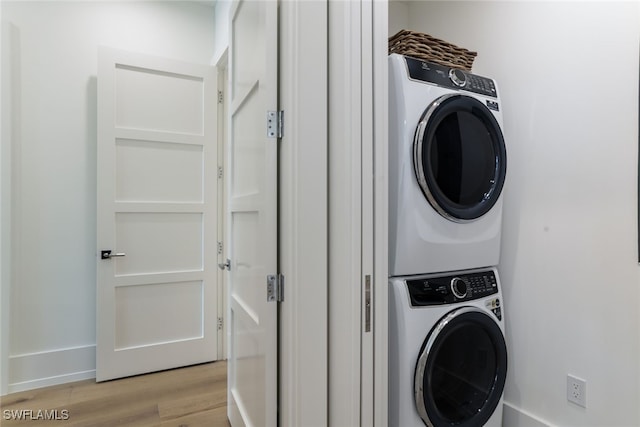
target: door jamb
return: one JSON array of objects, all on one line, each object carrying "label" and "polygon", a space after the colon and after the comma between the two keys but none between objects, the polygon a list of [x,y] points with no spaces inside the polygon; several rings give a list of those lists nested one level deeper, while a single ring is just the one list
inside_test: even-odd
[{"label": "door jamb", "polygon": [[285,296],[279,308],[279,426],[328,425],[328,160],[328,70],[326,65],[328,61],[328,1],[300,2],[282,1],[279,5],[279,109],[283,110],[285,127],[279,150],[279,270],[286,277]]},{"label": "door jamb", "polygon": [[[222,168],[222,176],[218,175],[218,183],[217,187],[218,195],[218,207],[217,242],[222,245],[222,251],[218,255],[218,263],[224,263],[228,256],[228,194],[228,186],[229,180],[226,174],[228,167],[228,116],[228,46],[216,62],[215,66],[217,70],[217,91],[219,95],[217,106],[217,163],[217,168]],[[217,276],[218,318],[218,322],[222,321],[222,328],[218,330],[218,349],[217,360],[228,360],[228,352],[227,345],[229,341],[228,312],[228,290],[227,275],[225,271],[219,270]]]},{"label": "door jamb", "polygon": [[388,282],[388,89],[388,69],[387,60],[388,38],[388,2],[373,1],[373,29],[372,33],[373,43],[373,87],[373,149],[374,153],[372,174],[374,193],[373,201],[374,219],[373,228],[375,237],[373,250],[374,276],[374,327],[375,334],[373,350],[374,356],[373,374],[374,378],[374,426],[386,426],[388,422]]}]

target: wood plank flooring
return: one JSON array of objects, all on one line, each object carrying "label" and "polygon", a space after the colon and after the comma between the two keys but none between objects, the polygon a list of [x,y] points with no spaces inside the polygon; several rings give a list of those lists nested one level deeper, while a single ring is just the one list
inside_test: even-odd
[{"label": "wood plank flooring", "polygon": [[[113,426],[148,427],[229,427],[226,414],[227,390],[226,374],[227,366],[225,361],[204,364],[100,383],[88,380],[12,394],[0,398],[0,427],[22,426],[37,427],[43,426],[60,427],[109,427]],[[37,419],[39,410],[48,412],[48,416],[59,420],[28,419],[24,420],[9,419],[13,413]],[[41,419],[47,415],[40,412]]]}]

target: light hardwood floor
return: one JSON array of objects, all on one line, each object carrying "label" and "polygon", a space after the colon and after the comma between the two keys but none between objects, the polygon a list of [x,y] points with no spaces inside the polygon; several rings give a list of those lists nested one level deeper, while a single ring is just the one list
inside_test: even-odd
[{"label": "light hardwood floor", "polygon": [[[113,426],[150,427],[229,427],[226,412],[227,393],[226,386],[227,362],[221,361],[100,383],[88,380],[12,394],[0,398],[0,426],[61,427],[109,427]],[[57,410],[58,421],[30,420],[6,420],[16,411],[31,418],[37,418],[38,410],[47,411]],[[64,410],[68,411],[68,420],[59,420],[65,416]]]}]

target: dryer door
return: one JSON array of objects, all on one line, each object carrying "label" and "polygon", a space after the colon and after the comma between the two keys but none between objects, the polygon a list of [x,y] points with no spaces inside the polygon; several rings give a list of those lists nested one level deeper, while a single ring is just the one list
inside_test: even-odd
[{"label": "dryer door", "polygon": [[437,99],[425,111],[417,128],[414,140],[414,166],[419,185],[430,204],[445,218],[458,222],[464,222],[476,219],[488,212],[498,200],[502,190],[506,173],[506,152],[503,135],[499,125],[491,111],[482,103],[473,97],[459,94],[448,94]]},{"label": "dryer door", "polygon": [[416,366],[414,384],[415,399],[418,413],[427,426],[456,426],[461,427],[482,426],[489,420],[501,399],[506,378],[507,366],[507,351],[503,334],[495,319],[476,307],[462,307],[448,313],[432,330],[423,343]]}]

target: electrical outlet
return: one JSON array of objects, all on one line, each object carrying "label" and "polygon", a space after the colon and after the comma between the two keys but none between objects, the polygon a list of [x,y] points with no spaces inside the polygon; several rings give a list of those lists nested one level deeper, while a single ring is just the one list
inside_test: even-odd
[{"label": "electrical outlet", "polygon": [[567,400],[583,407],[586,408],[586,380],[581,379],[571,375],[567,375]]}]

